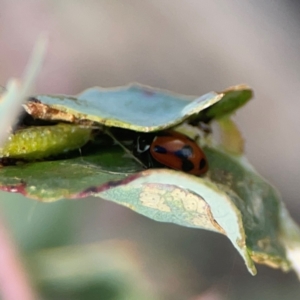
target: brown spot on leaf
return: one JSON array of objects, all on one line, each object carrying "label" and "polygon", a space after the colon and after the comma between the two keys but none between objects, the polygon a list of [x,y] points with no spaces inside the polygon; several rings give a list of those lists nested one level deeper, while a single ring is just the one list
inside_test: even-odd
[{"label": "brown spot on leaf", "polygon": [[73,123],[75,123],[77,119],[74,115],[67,113],[61,111],[57,109],[49,107],[48,105],[42,104],[39,100],[33,99],[25,104],[24,103],[24,108],[28,114],[32,115],[34,118],[46,120],[58,120],[65,121]]},{"label": "brown spot on leaf", "polygon": [[73,196],[75,197],[72,198],[84,198],[92,195],[97,194],[106,190],[116,187],[120,185],[125,185],[139,177],[138,173],[136,174],[134,174],[124,179],[120,180],[110,181],[104,184],[97,187],[98,186],[93,186],[88,188],[81,192]]},{"label": "brown spot on leaf", "polygon": [[206,212],[209,217],[210,220],[212,225],[213,225],[215,229],[219,231],[221,233],[225,235],[226,235],[226,232],[225,231],[218,223],[214,218],[213,216],[210,208],[209,205],[206,208]]},{"label": "brown spot on leaf", "polygon": [[26,189],[26,183],[22,181],[19,183],[14,185],[0,186],[0,190],[7,192],[15,193],[19,193],[25,195],[27,194]]}]

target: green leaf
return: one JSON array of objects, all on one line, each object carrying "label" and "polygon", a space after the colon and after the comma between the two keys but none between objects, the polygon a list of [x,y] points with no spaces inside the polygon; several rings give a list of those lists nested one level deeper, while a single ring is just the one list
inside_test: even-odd
[{"label": "green leaf", "polygon": [[216,149],[207,147],[205,149],[210,163],[211,171],[209,175],[211,180],[217,184],[224,191],[229,195],[231,195],[231,199],[242,216],[242,221],[246,236],[246,244],[250,255],[253,260],[257,262],[262,263],[288,271],[290,263],[286,257],[284,244],[281,243],[280,236],[280,213],[281,202],[280,197],[276,190],[256,172],[243,156],[234,156]]},{"label": "green leaf", "polygon": [[21,193],[27,197],[47,202],[58,200],[64,198],[79,198],[93,188],[105,188],[101,185],[108,185],[110,181],[124,179],[128,175],[142,170],[142,167],[132,158],[125,155],[123,149],[118,146],[101,146],[97,152],[68,159],[26,163],[15,166],[6,166],[0,169],[0,189],[7,191]]},{"label": "green leaf", "polygon": [[253,92],[248,86],[244,85],[240,85],[229,88],[222,92],[223,96],[220,101],[209,107],[203,110],[198,114],[197,119],[205,122],[209,122],[215,119],[219,119],[225,116],[229,116],[235,112],[239,108],[245,105],[253,96]]}]

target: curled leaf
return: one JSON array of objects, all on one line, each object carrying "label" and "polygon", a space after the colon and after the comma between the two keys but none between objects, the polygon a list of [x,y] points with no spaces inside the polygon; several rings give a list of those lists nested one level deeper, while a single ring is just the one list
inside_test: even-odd
[{"label": "curled leaf", "polygon": [[132,84],[128,86],[111,89],[91,88],[74,97],[63,95],[39,95],[35,96],[24,106],[27,112],[36,118],[52,120],[64,120],[70,122],[79,122],[83,120],[87,120],[105,125],[145,132],[162,130],[177,125],[202,110],[214,104],[220,100],[223,95],[212,92],[204,95],[200,97],[175,94],[168,91],[164,91],[137,84]]},{"label": "curled leaf", "polygon": [[207,123],[211,121],[232,115],[236,110],[243,106],[253,97],[253,93],[251,89],[246,85],[236,85],[238,86],[231,87],[227,89],[222,92],[223,96],[220,101],[209,107],[201,111],[197,117],[197,120],[203,121]]}]

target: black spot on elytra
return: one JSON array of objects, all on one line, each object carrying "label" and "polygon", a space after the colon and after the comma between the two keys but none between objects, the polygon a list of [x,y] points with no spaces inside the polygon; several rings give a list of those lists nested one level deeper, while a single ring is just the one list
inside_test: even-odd
[{"label": "black spot on elytra", "polygon": [[203,158],[200,160],[199,167],[200,170],[206,167],[206,160]]},{"label": "black spot on elytra", "polygon": [[154,148],[154,152],[162,154],[166,154],[167,152],[167,151],[164,147],[158,146],[156,145]]},{"label": "black spot on elytra", "polygon": [[182,171],[187,172],[191,171],[194,167],[194,164],[189,160],[186,159],[182,160]]},{"label": "black spot on elytra", "polygon": [[190,158],[193,154],[193,150],[191,146],[187,145],[185,145],[185,146],[181,148],[182,149],[176,151],[175,154],[176,156],[182,159],[186,159]]}]

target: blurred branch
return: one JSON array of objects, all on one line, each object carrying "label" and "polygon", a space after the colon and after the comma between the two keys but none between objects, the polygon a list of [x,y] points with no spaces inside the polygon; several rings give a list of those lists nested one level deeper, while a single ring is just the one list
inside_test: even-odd
[{"label": "blurred branch", "polygon": [[0,282],[0,291],[1,299],[6,300],[32,300],[37,298],[30,284],[25,271],[24,270],[17,252],[8,234],[5,226],[0,215]]},{"label": "blurred branch", "polygon": [[29,61],[26,67],[22,81],[15,79],[10,80],[7,85],[4,93],[0,94],[0,147],[4,143],[6,139],[9,134],[12,127],[15,123],[20,112],[21,108],[21,104],[29,97],[32,92],[33,86],[42,64],[45,54],[47,46],[47,39],[43,34],[38,40],[34,48],[33,52]]},{"label": "blurred branch", "polygon": [[[41,36],[36,43],[34,50],[26,68],[22,81],[15,79],[11,79],[4,90],[0,95],[0,147],[5,141],[17,119],[19,113],[21,109],[21,104],[30,96],[37,76],[42,64],[45,54],[47,43],[45,36]],[[18,255],[17,251],[8,234],[0,216],[0,294],[3,300],[32,300],[37,298],[29,282]]]}]

